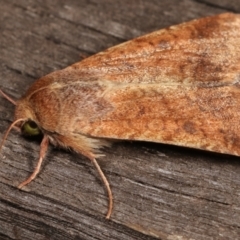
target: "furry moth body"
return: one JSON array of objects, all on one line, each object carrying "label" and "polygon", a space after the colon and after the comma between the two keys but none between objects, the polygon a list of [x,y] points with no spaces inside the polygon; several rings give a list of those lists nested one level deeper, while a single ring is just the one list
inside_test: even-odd
[{"label": "furry moth body", "polygon": [[[240,155],[240,129],[239,125],[240,111],[240,15],[226,13],[193,21],[154,32],[108,49],[64,69],[49,74],[37,80],[20,100],[16,101],[15,121],[9,128],[3,139],[4,141],[13,125],[30,134],[42,132],[43,136],[38,164],[33,174],[19,186],[20,188],[34,179],[39,171],[49,143],[72,149],[93,161],[107,188],[109,197],[108,219],[112,213],[112,194],[107,180],[95,159],[100,156],[99,149],[107,145],[113,139],[150,141],[177,145],[236,155]],[[4,95],[8,100],[15,103],[12,99]]]}]

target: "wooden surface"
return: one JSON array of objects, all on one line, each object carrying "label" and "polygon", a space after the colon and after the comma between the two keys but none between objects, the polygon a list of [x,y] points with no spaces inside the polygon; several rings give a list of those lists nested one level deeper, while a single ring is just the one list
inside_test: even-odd
[{"label": "wooden surface", "polygon": [[[110,182],[114,196],[114,210],[110,221],[104,218],[108,205],[105,189],[91,163],[83,157],[73,153],[51,148],[39,177],[22,192],[15,187],[30,174],[35,165],[39,150],[39,142],[25,139],[13,131],[9,136],[0,154],[0,239],[33,239],[37,240],[48,239],[164,239],[172,240],[177,239],[239,239],[240,233],[240,158],[161,144],[138,142],[115,143],[111,148],[105,150],[106,157],[98,161]],[[34,80],[54,70],[60,69],[102,50],[140,35],[168,26],[204,16],[211,15],[227,11],[240,12],[240,2],[232,0],[221,1],[161,0],[138,0],[132,1],[90,0],[47,0],[42,1],[30,0],[0,0],[0,76],[0,88],[16,99],[22,95]],[[0,97],[0,137],[13,120],[14,106]]]}]

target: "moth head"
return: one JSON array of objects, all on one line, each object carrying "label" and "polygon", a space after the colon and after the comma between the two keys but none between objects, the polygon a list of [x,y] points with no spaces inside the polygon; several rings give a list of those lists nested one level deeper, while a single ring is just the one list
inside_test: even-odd
[{"label": "moth head", "polygon": [[9,97],[7,99],[15,105],[16,105],[15,115],[15,119],[13,123],[9,126],[6,132],[3,137],[2,141],[0,145],[0,151],[8,135],[13,128],[15,128],[21,131],[23,135],[28,136],[34,136],[41,135],[41,131],[36,121],[35,120],[34,113],[31,108],[24,100],[19,100],[21,101],[16,102]]},{"label": "moth head", "polygon": [[36,136],[41,134],[41,131],[37,124],[33,121],[32,120],[28,120],[22,124],[21,129],[22,134],[26,136]]},{"label": "moth head", "polygon": [[[34,112],[31,107],[32,106],[29,106],[28,102],[23,100],[19,100],[21,101],[17,102],[15,112],[15,121],[16,121],[20,120],[20,121],[16,123],[16,126],[21,129],[22,134],[26,136],[36,136],[41,134],[41,131],[36,119]],[[22,119],[22,122],[21,120],[19,119]]]}]

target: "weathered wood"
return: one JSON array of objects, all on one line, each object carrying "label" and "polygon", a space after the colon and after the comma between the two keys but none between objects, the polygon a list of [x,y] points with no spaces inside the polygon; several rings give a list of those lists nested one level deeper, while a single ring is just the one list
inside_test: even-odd
[{"label": "weathered wood", "polygon": [[[13,132],[9,136],[0,154],[0,239],[142,239],[238,239],[240,235],[240,162],[238,157],[228,156],[189,149],[152,143],[136,142],[115,143],[111,148],[105,150],[106,156],[99,161],[111,184],[114,196],[114,210],[110,221],[104,218],[107,208],[107,195],[97,173],[89,161],[79,155],[51,148],[39,177],[22,192],[15,187],[30,174],[35,165],[39,150],[39,143],[25,139]],[[126,0],[118,1],[105,0],[97,1],[71,0],[67,1],[53,0],[38,1],[34,0],[0,0],[0,26],[1,30],[0,41],[0,71],[1,75],[0,88],[17,99],[21,96],[34,80],[54,70],[63,68],[81,59],[81,55],[90,55],[111,46],[148,32],[185,21],[203,16],[216,14],[230,9],[234,11],[240,10],[240,1],[223,1],[220,7],[213,1],[169,1],[165,0],[133,1]],[[0,97],[0,124],[1,136],[13,118],[14,106]]]}]

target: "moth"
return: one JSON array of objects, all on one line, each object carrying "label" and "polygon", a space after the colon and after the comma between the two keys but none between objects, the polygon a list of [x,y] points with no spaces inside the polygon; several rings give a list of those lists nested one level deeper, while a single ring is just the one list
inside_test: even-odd
[{"label": "moth", "polygon": [[13,127],[19,129],[24,134],[33,135],[44,134],[40,147],[40,155],[36,168],[30,177],[20,184],[19,188],[23,187],[34,179],[40,171],[41,165],[47,151],[49,143],[66,148],[70,148],[91,160],[97,169],[107,189],[109,200],[109,205],[106,218],[110,218],[112,212],[113,202],[112,194],[108,181],[96,160],[101,154],[100,149],[110,144],[113,139],[158,142],[212,151],[240,156],[240,15],[229,13],[225,13],[196,20],[159,30],[108,49],[74,64],[64,69],[49,74],[37,80],[19,100],[15,101],[1,91],[2,95],[16,106],[14,121],[4,135],[1,146]]}]

